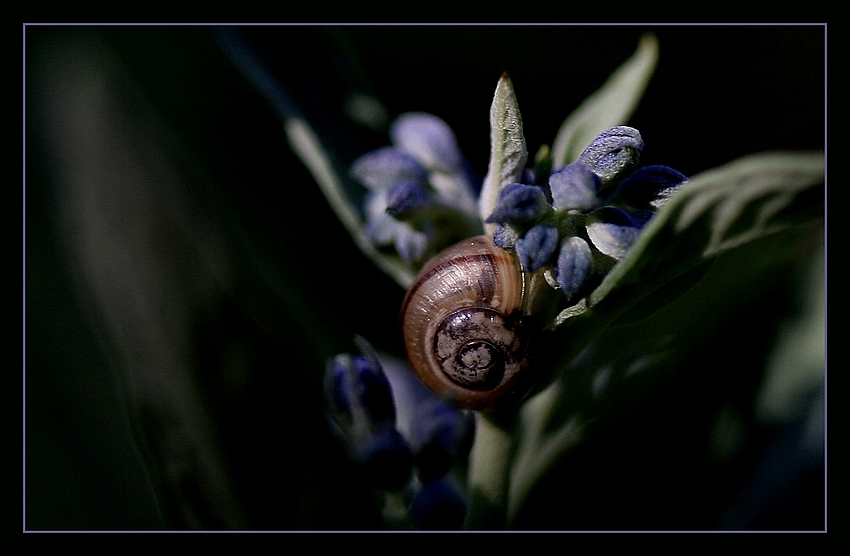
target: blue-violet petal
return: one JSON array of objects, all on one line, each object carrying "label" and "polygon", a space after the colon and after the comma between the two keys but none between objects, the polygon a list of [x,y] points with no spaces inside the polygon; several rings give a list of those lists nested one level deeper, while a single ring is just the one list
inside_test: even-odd
[{"label": "blue-violet petal", "polygon": [[568,300],[572,299],[580,290],[591,273],[593,266],[592,254],[590,248],[585,240],[576,236],[567,239],[562,243],[556,264],[555,273],[556,280]]},{"label": "blue-violet petal", "polygon": [[387,193],[387,213],[395,217],[402,218],[416,210],[425,206],[432,202],[433,198],[431,194],[421,182],[413,181],[402,181],[396,183],[390,187]]},{"label": "blue-violet petal", "polygon": [[536,186],[519,184],[509,184],[502,188],[498,196],[496,205],[492,214],[485,221],[489,223],[515,223],[519,224],[532,222],[540,218],[552,210],[542,189]]},{"label": "blue-violet petal", "polygon": [[675,169],[662,165],[650,165],[638,169],[622,182],[617,191],[617,199],[635,208],[659,208],[666,200],[674,192],[687,180],[686,176]]},{"label": "blue-violet petal", "polygon": [[586,228],[588,236],[600,252],[617,260],[623,259],[641,231],[641,226],[626,212],[621,209],[611,206],[602,208],[589,215]]},{"label": "blue-violet petal", "polygon": [[394,122],[390,130],[390,135],[394,145],[412,156],[424,166],[429,169],[445,172],[457,172],[461,167],[463,159],[454,134],[449,125],[435,115],[419,112],[413,112],[401,115]]},{"label": "blue-violet petal", "polygon": [[551,175],[548,180],[553,200],[553,205],[556,210],[573,210],[586,211],[594,208],[600,203],[597,196],[600,186],[600,178],[586,165],[580,162],[576,162],[568,165],[558,172]]},{"label": "blue-violet petal", "polygon": [[553,257],[558,245],[558,231],[555,226],[539,224],[532,227],[521,237],[515,242],[515,250],[524,271],[529,272],[534,272],[547,265]]},{"label": "blue-violet petal", "polygon": [[428,178],[427,170],[411,156],[393,147],[384,147],[359,157],[352,165],[350,171],[352,177],[370,189],[385,189],[400,181],[417,181],[426,182]]},{"label": "blue-violet petal", "polygon": [[606,130],[596,137],[580,156],[579,160],[585,164],[596,174],[600,177],[603,183],[621,179],[638,164],[640,153],[643,147],[643,140],[638,130],[625,126],[618,126]]}]

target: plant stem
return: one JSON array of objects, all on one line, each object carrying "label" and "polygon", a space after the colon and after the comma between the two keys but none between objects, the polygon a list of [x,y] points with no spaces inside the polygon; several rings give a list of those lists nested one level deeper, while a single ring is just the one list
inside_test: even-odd
[{"label": "plant stem", "polygon": [[517,415],[516,409],[500,413],[478,413],[476,435],[470,460],[468,487],[470,495],[470,504],[465,525],[465,529],[488,530],[504,529],[507,525],[507,516],[510,470],[510,465],[515,446],[514,425]]}]

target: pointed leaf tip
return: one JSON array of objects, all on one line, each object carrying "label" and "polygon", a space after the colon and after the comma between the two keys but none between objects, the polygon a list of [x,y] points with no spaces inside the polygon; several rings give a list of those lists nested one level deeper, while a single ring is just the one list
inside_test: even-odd
[{"label": "pointed leaf tip", "polygon": [[[491,137],[491,157],[479,201],[479,212],[483,222],[493,211],[499,191],[506,185],[519,182],[527,160],[527,153],[523,130],[522,120],[512,83],[506,72],[503,72],[495,91],[490,111]],[[490,233],[495,226],[489,224],[486,228]]]}]

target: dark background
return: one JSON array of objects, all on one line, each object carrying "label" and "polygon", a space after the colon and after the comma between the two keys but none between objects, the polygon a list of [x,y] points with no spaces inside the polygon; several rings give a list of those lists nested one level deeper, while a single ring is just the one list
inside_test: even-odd
[{"label": "dark background", "polygon": [[[26,26],[25,79],[24,528],[28,530],[245,529],[367,529],[381,526],[372,498],[324,424],[320,381],[326,357],[353,348],[351,337],[360,333],[381,349],[400,354],[396,314],[404,291],[362,258],[287,142],[274,108],[223,54],[212,28],[203,26]],[[691,175],[753,152],[825,148],[825,28],[821,26],[251,26],[238,29],[267,66],[273,82],[282,83],[333,144],[341,164],[388,141],[383,134],[343,123],[338,109],[348,90],[369,91],[384,103],[391,117],[405,111],[429,111],[449,122],[470,162],[483,176],[489,153],[489,107],[498,77],[506,70],[514,82],[530,152],[551,141],[564,118],[634,51],[642,33],[653,31],[660,41],[660,64],[631,122],[644,136],[643,164],[663,163]],[[686,512],[691,521],[672,523],[666,510],[639,524],[651,528],[714,528],[719,517],[710,510]]]}]

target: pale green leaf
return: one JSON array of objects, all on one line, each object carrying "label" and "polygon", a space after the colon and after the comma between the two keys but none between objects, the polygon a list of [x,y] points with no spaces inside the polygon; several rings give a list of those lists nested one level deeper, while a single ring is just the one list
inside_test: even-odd
[{"label": "pale green leaf", "polygon": [[639,102],[656,67],[658,55],[658,42],[654,35],[648,34],[642,37],[634,55],[621,65],[597,91],[586,99],[562,124],[553,143],[552,154],[556,170],[576,160],[587,145],[600,133],[608,128],[626,123]]},{"label": "pale green leaf", "polygon": [[[492,214],[500,189],[506,185],[519,182],[527,161],[527,151],[521,116],[512,82],[507,74],[503,74],[497,85],[490,111],[491,141],[491,154],[487,174],[485,178],[479,200],[479,211],[482,221]],[[489,224],[484,228],[491,234],[495,226]]]}]

